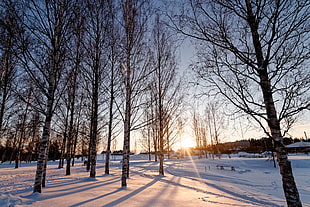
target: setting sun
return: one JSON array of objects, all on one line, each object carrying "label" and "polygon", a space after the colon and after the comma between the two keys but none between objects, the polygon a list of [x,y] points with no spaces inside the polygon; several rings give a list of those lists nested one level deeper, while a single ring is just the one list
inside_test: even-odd
[{"label": "setting sun", "polygon": [[195,147],[196,144],[194,140],[189,138],[186,138],[181,141],[181,146],[182,148],[186,148]]}]

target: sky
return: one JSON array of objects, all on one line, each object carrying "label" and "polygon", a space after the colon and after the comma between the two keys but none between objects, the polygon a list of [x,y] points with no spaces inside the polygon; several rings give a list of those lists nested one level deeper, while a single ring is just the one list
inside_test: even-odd
[{"label": "sky", "polygon": [[[186,71],[185,74],[192,77],[188,79],[195,81],[196,79],[194,72],[190,69],[189,65],[192,63],[195,58],[195,47],[189,39],[185,39],[182,44],[179,50],[180,66],[180,71]],[[236,126],[232,126],[228,127],[225,131],[225,136],[224,141],[236,141],[236,140],[253,138],[258,139],[262,137],[266,136],[260,128],[256,128],[243,130],[243,136],[239,127],[241,125],[237,122]],[[295,123],[286,136],[294,138],[305,138],[305,131],[309,140],[310,136],[310,111],[304,111],[301,115],[296,123]],[[192,88],[189,94],[187,101],[190,103],[192,102],[193,98],[190,94],[196,94],[201,92],[199,88]],[[189,126],[186,131],[184,136],[193,138],[193,134]],[[203,102],[207,102],[205,100],[199,103],[202,110],[204,109]],[[190,124],[191,120],[188,120],[189,125]],[[245,121],[241,121],[243,125]],[[231,133],[232,130],[236,133]],[[234,121],[238,122],[237,120]]]},{"label": "sky", "polygon": [[[220,138],[220,142],[231,142],[244,139],[259,139],[266,136],[262,130],[258,127],[248,127],[248,121],[245,119],[236,119],[232,120],[229,120],[228,123],[222,131],[222,134]],[[194,87],[190,87],[190,91],[184,100],[187,102],[186,113],[185,112],[186,121],[184,129],[184,133],[179,137],[179,141],[173,147],[174,151],[178,149],[185,145],[191,147],[195,147],[195,139],[194,134],[192,128],[192,119],[191,115],[192,111],[192,106],[196,104],[192,95],[200,92],[200,89]],[[195,50],[193,45],[189,39],[185,39],[182,43],[178,51],[180,74],[188,76],[185,78],[193,82],[196,78],[194,73],[189,66],[192,62],[195,56]],[[305,138],[305,131],[309,139],[310,137],[310,112],[305,112],[290,130],[286,137],[299,138]],[[141,136],[140,132],[133,132],[131,137],[131,150],[134,151],[139,152],[143,151],[140,143]],[[123,149],[123,136],[120,136],[117,143],[117,149]],[[202,104],[207,101],[202,97],[202,101],[199,103],[201,112],[206,107]],[[185,139],[187,144],[182,143]],[[191,83],[190,86],[194,86]]]},{"label": "sky", "polygon": [[[247,119],[231,119],[222,131],[220,139],[221,142],[231,142],[244,139],[259,139],[266,136],[262,130],[258,127],[249,127]],[[192,119],[191,115],[192,111],[192,105],[196,104],[192,95],[200,92],[200,89],[191,87],[189,92],[185,99],[187,103],[186,111],[185,115],[186,121],[184,129],[184,133],[179,137],[179,141],[172,147],[175,151],[183,146],[194,147],[195,145],[195,139],[194,134],[192,128]],[[195,81],[196,78],[195,75],[189,66],[194,58],[195,54],[195,50],[193,44],[186,38],[181,45],[178,51],[180,72],[182,75],[184,71],[189,81]],[[309,139],[310,137],[310,112],[304,112],[296,124],[290,130],[286,137],[299,138],[305,138],[305,131]],[[131,145],[131,150],[137,152],[143,151],[143,147],[141,147],[141,136],[140,132],[132,132]],[[123,136],[119,136],[117,143],[117,149],[120,150],[123,148]],[[203,104],[206,100],[204,100],[199,103],[201,112],[205,107]]]}]

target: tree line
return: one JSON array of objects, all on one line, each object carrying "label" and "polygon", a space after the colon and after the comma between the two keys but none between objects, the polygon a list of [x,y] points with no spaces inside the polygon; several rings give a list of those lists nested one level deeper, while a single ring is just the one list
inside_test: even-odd
[{"label": "tree line", "polygon": [[123,153],[122,186],[126,186],[129,175],[130,134],[134,131],[151,131],[160,160],[160,173],[163,174],[163,152],[174,130],[172,126],[180,115],[182,96],[179,92],[184,86],[178,77],[177,68],[177,46],[157,10],[147,1],[128,0],[124,1],[81,1],[77,0],[29,1],[6,0],[1,2],[1,20],[0,24],[1,34],[1,104],[0,117],[1,147],[1,161],[14,160],[17,168],[21,160],[37,161],[37,166],[34,192],[41,192],[45,184],[47,159],[59,159],[59,168],[66,166],[66,175],[71,175],[70,166],[74,166],[74,158],[78,156],[88,156],[87,169],[92,177],[96,177],[96,157],[99,146],[104,143],[106,154],[105,174],[109,174],[109,161],[113,142],[118,136],[123,136]]},{"label": "tree line", "polygon": [[[259,139],[255,139],[251,138],[251,139],[242,140],[231,142],[229,142],[219,143],[215,145],[217,146],[207,145],[207,147],[196,147],[193,149],[199,150],[203,153],[206,152],[220,156],[223,154],[233,154],[239,152],[255,153],[260,154],[266,152],[275,152],[274,145],[273,141],[270,139],[266,137],[263,138]],[[310,140],[307,140],[295,138],[290,138],[284,137],[283,140],[283,145],[287,145],[299,142],[309,142]],[[213,152],[214,148],[219,150],[217,152]]]}]

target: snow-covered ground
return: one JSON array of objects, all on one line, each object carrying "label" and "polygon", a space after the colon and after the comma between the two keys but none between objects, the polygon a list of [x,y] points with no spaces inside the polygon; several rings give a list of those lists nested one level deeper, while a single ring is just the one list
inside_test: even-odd
[{"label": "snow-covered ground", "polygon": [[[59,207],[68,206],[128,206],[132,207],[165,206],[209,206],[213,207],[240,206],[248,207],[255,206],[286,206],[278,168],[273,168],[273,163],[266,158],[250,158],[234,156],[224,156],[220,159],[209,159],[193,157],[187,157],[183,159],[171,159],[165,161],[165,176],[158,176],[158,163],[148,161],[146,155],[135,155],[131,157],[130,174],[127,188],[120,188],[121,165],[120,157],[112,159],[110,175],[104,175],[104,162],[102,157],[98,157],[97,170],[97,175],[95,179],[91,179],[82,162],[78,160],[72,170],[72,176],[65,176],[65,169],[58,169],[58,162],[48,162],[47,182],[42,194],[32,192],[35,173],[36,163],[22,163],[20,168],[14,170],[14,164],[4,163],[0,164],[0,207],[13,206],[55,206]],[[310,207],[310,156],[302,155],[292,155],[289,157],[292,162],[295,178],[303,205]]]}]

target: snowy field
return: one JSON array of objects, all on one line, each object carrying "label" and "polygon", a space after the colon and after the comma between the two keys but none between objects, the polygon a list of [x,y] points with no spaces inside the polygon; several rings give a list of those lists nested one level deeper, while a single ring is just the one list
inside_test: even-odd
[{"label": "snowy field", "polygon": [[[81,161],[77,161],[73,168],[71,176],[65,176],[65,169],[58,169],[58,162],[48,162],[47,182],[42,194],[32,193],[36,164],[22,163],[20,168],[14,170],[14,164],[4,163],[0,164],[0,207],[19,206],[40,206],[44,207],[53,206],[61,207],[66,206],[119,206],[140,207],[187,206],[202,206],[219,207],[238,206],[242,207],[267,206],[273,207],[286,206],[278,168],[273,168],[273,163],[266,158],[249,158],[234,156],[230,158],[224,156],[220,159],[209,159],[193,157],[187,157],[183,159],[171,159],[165,161],[165,176],[158,176],[158,163],[148,161],[146,155],[131,155],[130,177],[127,188],[120,188],[121,164],[120,157],[112,158],[111,175],[104,175],[104,160],[98,156],[97,175],[95,179],[91,179]],[[294,174],[303,205],[310,207],[310,156],[302,155],[293,155],[289,157],[292,162]]]}]

